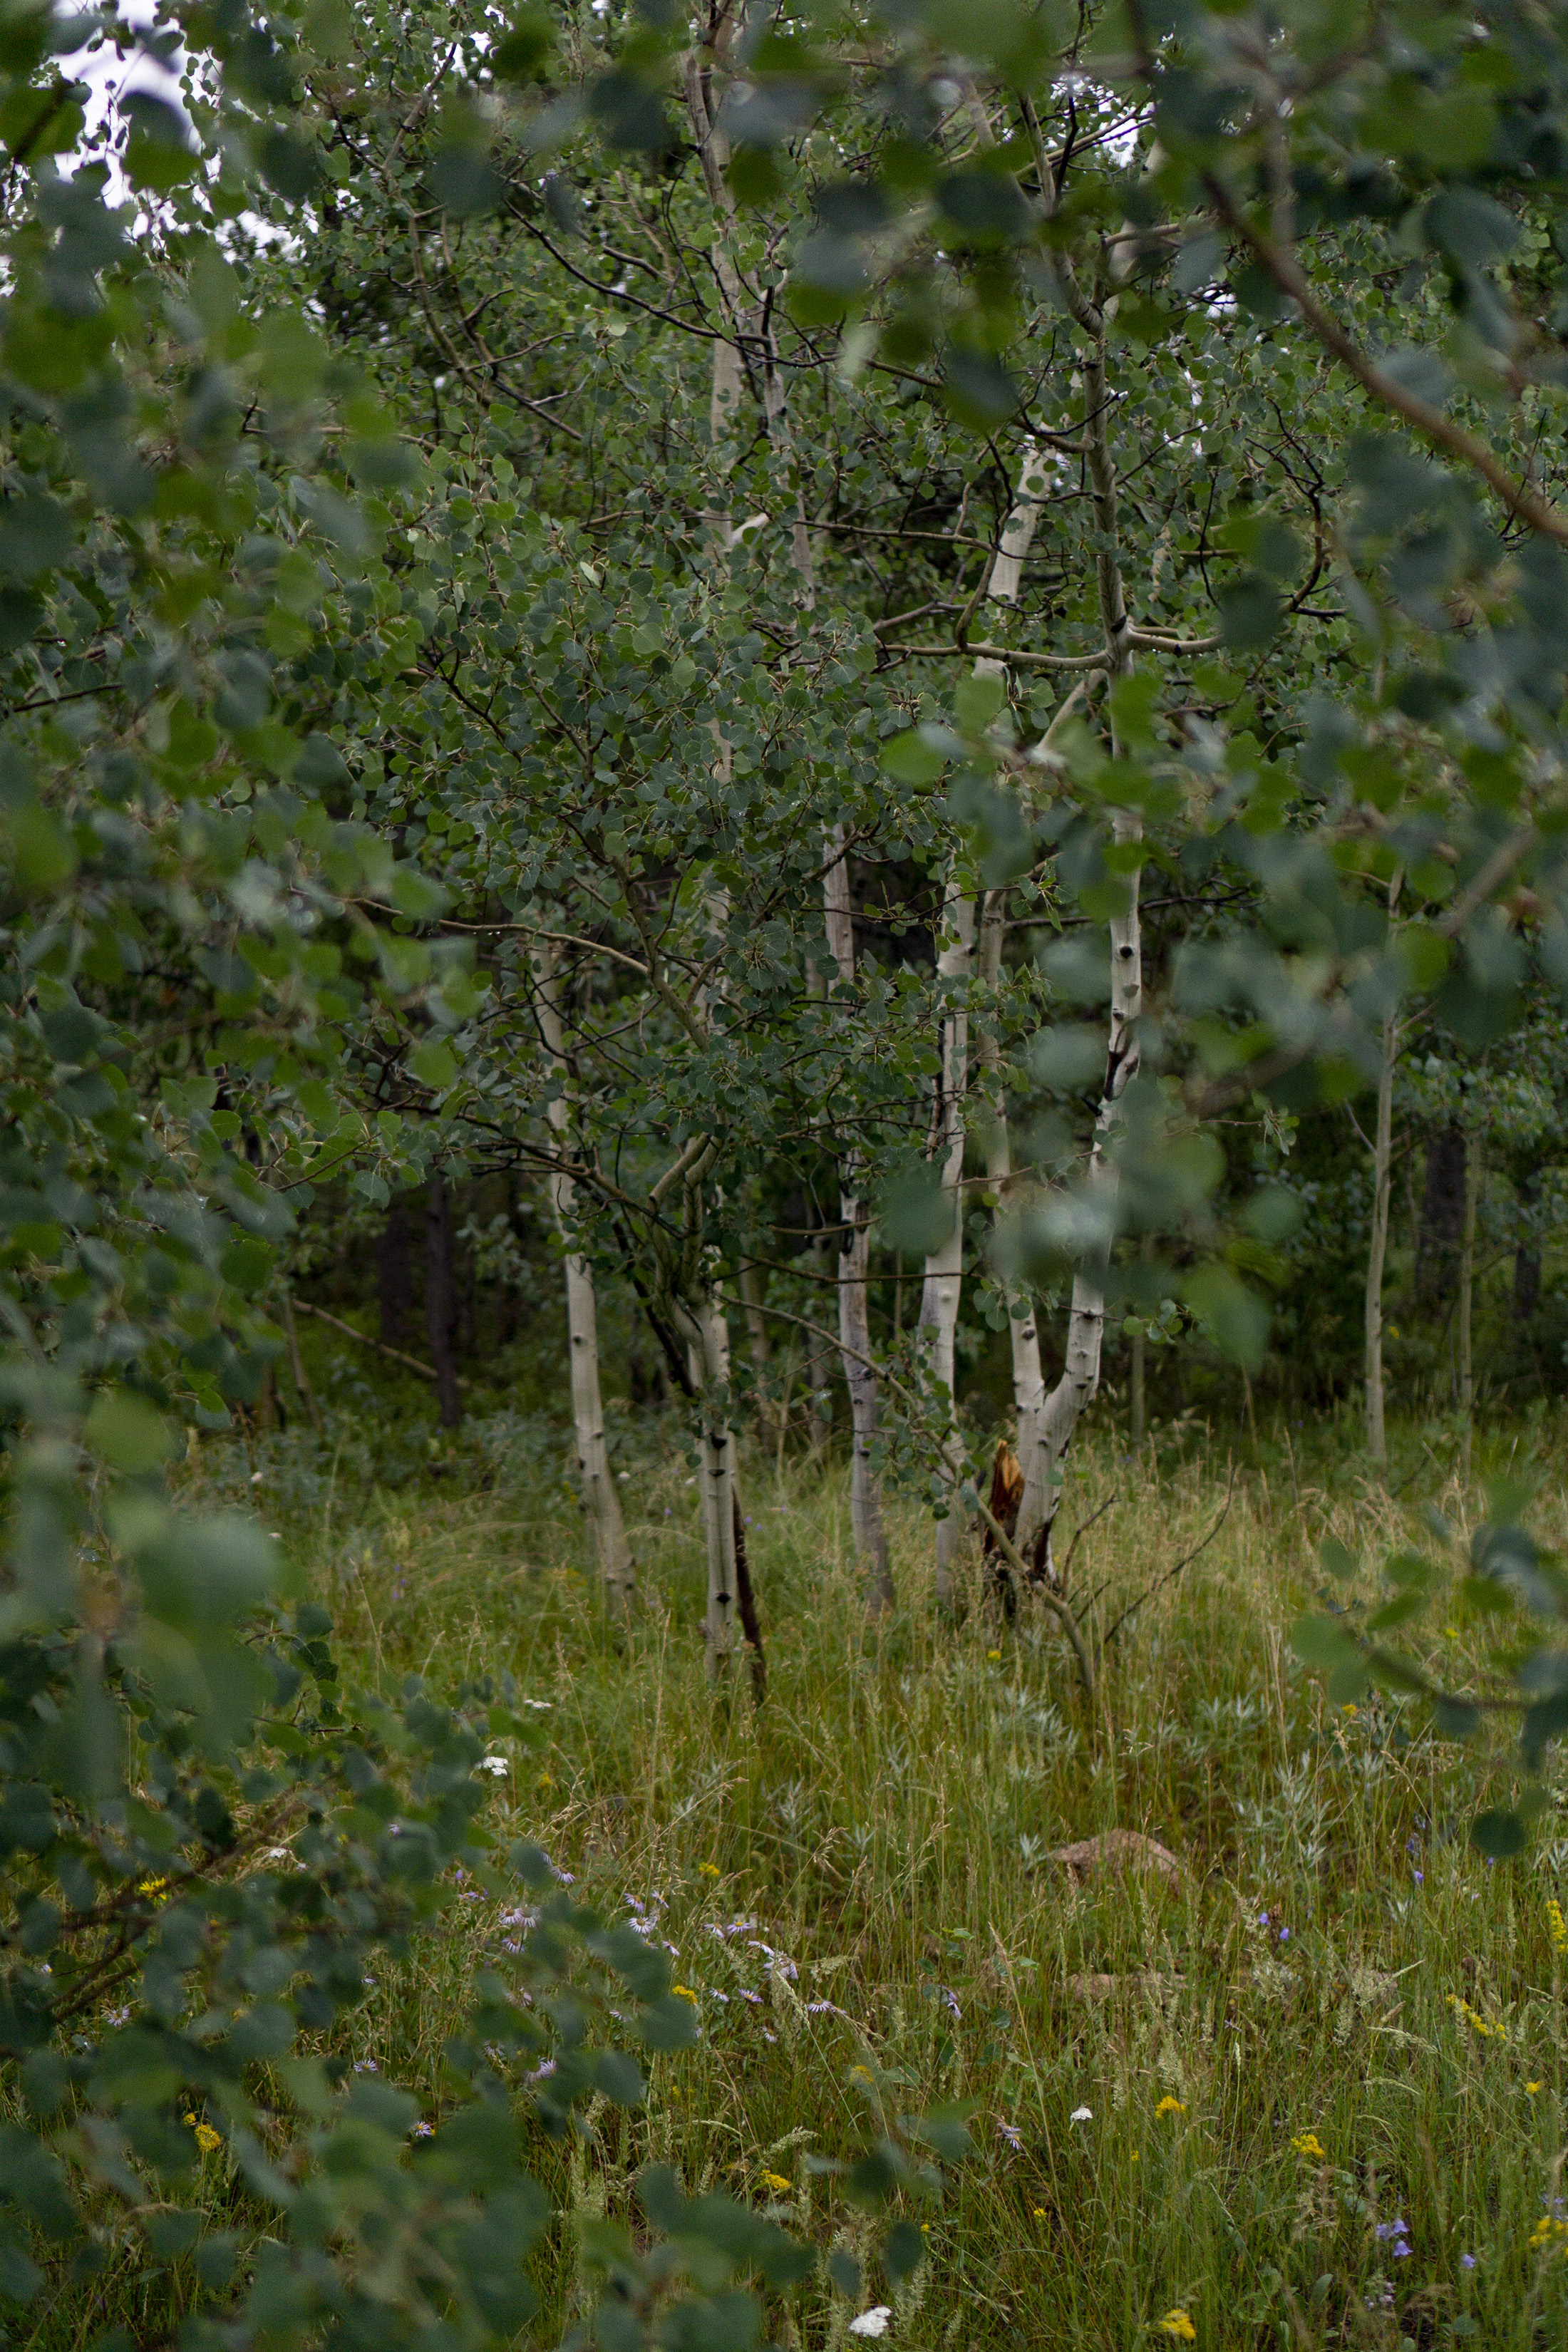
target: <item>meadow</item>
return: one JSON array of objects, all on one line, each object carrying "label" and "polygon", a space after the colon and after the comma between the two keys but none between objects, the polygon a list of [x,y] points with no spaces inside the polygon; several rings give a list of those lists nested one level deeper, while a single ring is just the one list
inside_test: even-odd
[{"label": "meadow", "polygon": [[[865,2308],[900,2347],[1197,2343],[1205,2347],[1562,2343],[1568,2322],[1563,1883],[1568,1843],[1549,1814],[1525,1856],[1491,1864],[1468,1843],[1475,1810],[1517,1785],[1505,1723],[1466,1748],[1434,1738],[1420,1706],[1374,1694],[1337,1706],[1290,1650],[1289,1624],[1319,1593],[1318,1544],[1334,1534],[1368,1563],[1420,1537],[1414,1500],[1439,1500],[1461,1535],[1484,1504],[1428,1462],[1387,1490],[1310,1432],[1228,1444],[1196,1423],[1164,1431],[1136,1457],[1104,1432],[1075,1461],[1064,1523],[1083,1528],[1069,1580],[1101,1619],[1188,1559],[1122,1628],[1089,1703],[1050,1619],[998,1611],[976,1556],[956,1620],[931,1604],[929,1523],[895,1511],[899,1612],[869,1630],[852,1569],[845,1484],[837,1472],[760,1454],[746,1465],[748,1534],[768,1645],[769,1695],[759,1709],[742,1670],[715,1691],[700,1655],[701,1551],[693,1475],[679,1441],[652,1423],[618,1433],[641,1588],[629,1629],[606,1620],[574,1491],[539,1450],[498,1437],[394,1491],[350,1471],[344,1434],[207,1448],[195,1481],[201,1500],[247,1491],[288,1538],[332,1617],[348,1671],[382,1685],[511,1674],[542,1743],[497,1741],[491,1826],[541,1841],[584,1900],[665,1940],[701,2023],[696,2048],[653,2063],[644,2107],[595,2115],[592,2136],[553,2163],[558,2221],[540,2272],[547,2343],[590,2294],[584,2222],[629,2209],[632,2175],[650,2157],[754,2203],[820,2244],[866,2255],[870,2227],[811,2164],[859,2143],[875,2100],[968,2104],[973,2150],[923,2220],[927,2260],[895,2291],[869,2267],[858,2299],[817,2276],[769,2306],[776,2342],[837,2347]],[[507,1967],[505,1911],[461,1887],[437,1934],[379,1974],[338,2048],[440,2107],[440,2054],[477,1966]],[[1536,1485],[1531,1524],[1562,1539],[1568,1433],[1542,1416],[1493,1452]],[[1481,1674],[1497,1631],[1440,1597],[1422,1642],[1453,1684]],[[1117,1853],[1113,1831],[1155,1843]]]}]

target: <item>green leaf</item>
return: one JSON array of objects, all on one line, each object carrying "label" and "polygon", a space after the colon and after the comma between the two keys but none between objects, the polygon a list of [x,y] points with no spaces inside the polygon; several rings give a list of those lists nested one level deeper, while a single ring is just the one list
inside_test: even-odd
[{"label": "green leaf", "polygon": [[139,1475],[156,1468],[183,1451],[183,1441],[157,1408],[143,1397],[130,1390],[100,1390],[90,1409],[83,1427],[83,1439],[89,1448],[110,1466],[127,1474]]}]

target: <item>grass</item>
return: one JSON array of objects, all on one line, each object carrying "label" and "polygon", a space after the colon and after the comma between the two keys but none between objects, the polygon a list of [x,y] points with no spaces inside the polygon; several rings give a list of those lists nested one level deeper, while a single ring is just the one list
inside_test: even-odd
[{"label": "grass", "polygon": [[[521,1484],[492,1461],[488,1491],[344,1486],[276,1444],[252,1487],[289,1534],[367,1680],[511,1673],[548,1732],[538,1751],[517,1745],[493,1798],[496,1829],[538,1838],[600,1911],[656,1921],[702,2018],[696,2049],[653,2063],[646,2109],[606,2117],[554,2175],[562,2214],[539,2341],[573,2316],[586,2293],[575,2233],[585,2214],[629,2210],[631,2174],[651,2157],[767,2208],[818,2242],[867,2254],[868,2229],[807,2166],[864,2136],[872,2069],[909,2112],[971,2101],[975,2152],[929,2221],[927,2262],[896,2295],[871,2271],[862,2299],[893,2305],[888,2341],[907,2347],[1162,2345],[1185,2336],[1206,2347],[1561,2344],[1568,2328],[1563,2002],[1568,1937],[1551,1909],[1568,1853],[1548,1830],[1523,1861],[1488,1865],[1467,1842],[1476,1805],[1512,1787],[1505,1731],[1479,1751],[1440,1743],[1396,1702],[1337,1708],[1292,1657],[1285,1630],[1315,1589],[1314,1545],[1331,1530],[1364,1553],[1411,1538],[1405,1510],[1340,1461],[1266,1447],[1243,1474],[1209,1547],[1126,1628],[1091,1707],[1051,1623],[1000,1619],[973,1574],[956,1627],[931,1607],[928,1527],[894,1510],[900,1612],[873,1635],[861,1612],[842,1478],[759,1458],[747,1482],[750,1540],[769,1645],[770,1696],[756,1711],[742,1671],[715,1692],[702,1671],[700,1534],[688,1464],[645,1435],[622,1449],[642,1596],[629,1633],[605,1622],[573,1496],[534,1453]],[[1196,1546],[1226,1496],[1224,1457],[1192,1428],[1131,1464],[1104,1438],[1083,1453],[1065,1509],[1071,1526],[1110,1503],[1080,1542],[1072,1580],[1112,1610]],[[439,2106],[440,2052],[477,1963],[506,1966],[504,1922],[477,1898],[411,1962],[385,1967],[340,2047]],[[1051,1850],[1117,1828],[1141,1831],[1175,1853],[1179,1873],[1068,1871]],[[820,2275],[769,2314],[779,2342],[837,2347],[856,2308]],[[1537,1525],[1564,1535],[1562,1433],[1536,1423]],[[1428,1644],[1456,1676],[1476,1666],[1483,1635],[1456,1604],[1437,1607]],[[251,1485],[237,1454],[213,1454],[206,1482]]]}]

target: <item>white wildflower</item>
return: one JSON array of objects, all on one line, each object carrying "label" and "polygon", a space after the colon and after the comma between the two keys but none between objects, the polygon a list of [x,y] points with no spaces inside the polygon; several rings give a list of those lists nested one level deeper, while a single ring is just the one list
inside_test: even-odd
[{"label": "white wildflower", "polygon": [[886,2333],[891,2315],[891,2307],[884,2305],[876,2305],[860,2314],[849,2323],[849,2333],[859,2336],[879,2337]]},{"label": "white wildflower", "polygon": [[1072,2111],[1069,2120],[1073,2125],[1093,2120],[1092,2110],[1087,2105],[1080,2105]]},{"label": "white wildflower", "polygon": [[503,1755],[494,1754],[482,1758],[477,1769],[499,1777],[506,1775],[510,1768],[509,1759]]}]

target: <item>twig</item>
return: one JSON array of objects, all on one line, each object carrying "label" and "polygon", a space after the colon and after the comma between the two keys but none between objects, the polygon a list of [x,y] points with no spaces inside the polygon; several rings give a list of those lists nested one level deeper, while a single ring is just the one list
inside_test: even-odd
[{"label": "twig", "polygon": [[1226,1498],[1214,1523],[1199,1543],[1162,1577],[1158,1579],[1123,1610],[1102,1637],[1101,1648],[1108,1649],[1129,1617],[1184,1571],[1185,1568],[1205,1550],[1216,1536],[1227,1515],[1234,1491],[1235,1471],[1233,1464],[1229,1474]]},{"label": "twig", "polygon": [[993,1539],[1022,1583],[1022,1589],[1040,1598],[1062,1623],[1073,1649],[1086,1696],[1092,1702],[1096,1689],[1093,1662],[1078,1619],[1065,1600],[1047,1583],[1033,1577],[1016,1546],[985,1502],[976,1495],[975,1503],[980,1517],[990,1529]]},{"label": "twig", "polygon": [[[430,1382],[437,1383],[439,1377],[434,1369],[393,1346],[359,1330],[351,1324],[321,1307],[301,1300],[293,1301],[298,1310],[321,1319],[343,1335],[347,1336],[398,1362]],[[466,1379],[459,1378],[459,1386],[470,1385]]]}]

